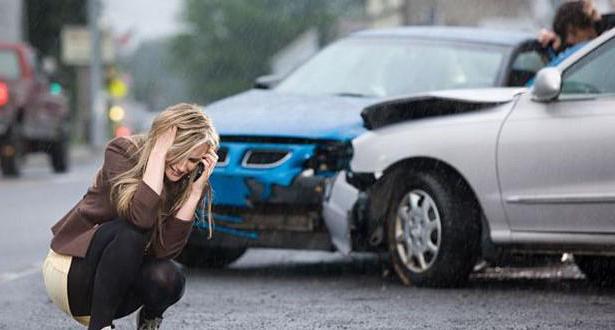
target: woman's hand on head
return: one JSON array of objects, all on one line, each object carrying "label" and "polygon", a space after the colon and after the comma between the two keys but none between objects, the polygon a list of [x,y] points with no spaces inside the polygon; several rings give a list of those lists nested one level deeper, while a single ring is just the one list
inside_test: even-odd
[{"label": "woman's hand on head", "polygon": [[211,148],[209,151],[201,161],[204,166],[204,170],[202,174],[194,183],[192,187],[195,193],[201,194],[207,185],[209,180],[209,178],[215,168],[216,164],[218,160],[218,156],[216,152]]},{"label": "woman's hand on head", "polygon": [[143,181],[159,195],[160,195],[162,191],[164,175],[165,175],[166,159],[167,154],[174,142],[177,131],[177,127],[172,127],[158,136],[154,142],[154,146],[150,152],[145,170],[143,176]]},{"label": "woman's hand on head", "polygon": [[166,156],[166,154],[172,146],[174,142],[176,136],[177,130],[177,128],[178,127],[174,126],[169,129],[160,135],[157,139],[154,146],[154,150],[164,153]]}]

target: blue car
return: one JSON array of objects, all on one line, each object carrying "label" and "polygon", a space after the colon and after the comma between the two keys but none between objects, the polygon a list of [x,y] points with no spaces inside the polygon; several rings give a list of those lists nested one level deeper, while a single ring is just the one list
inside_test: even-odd
[{"label": "blue car", "polygon": [[345,170],[352,155],[351,140],[365,131],[360,113],[363,109],[391,97],[436,90],[501,86],[523,86],[547,62],[547,54],[528,33],[456,27],[403,27],[359,32],[332,44],[280,81],[274,79],[260,80],[253,89],[208,105],[204,110],[212,117],[221,137],[220,160],[211,178],[214,191],[214,238],[207,239],[206,221],[197,222],[187,245],[179,260],[189,266],[222,266],[235,260],[249,247],[256,247],[335,250],[323,217],[323,203],[336,177]]}]

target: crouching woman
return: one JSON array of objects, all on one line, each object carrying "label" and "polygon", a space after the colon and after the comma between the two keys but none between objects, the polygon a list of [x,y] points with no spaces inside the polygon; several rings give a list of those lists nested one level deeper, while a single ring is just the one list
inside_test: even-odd
[{"label": "crouching woman", "polygon": [[209,218],[211,222],[211,192],[208,179],[218,159],[216,153],[219,143],[219,138],[211,121],[196,105],[178,104],[163,111],[156,117],[148,134],[116,138],[107,144],[103,165],[83,198],[52,228],[53,236],[51,248],[43,266],[43,276],[48,293],[52,301],[65,312],[90,329],[99,329],[111,326],[113,320],[127,315],[141,308],[137,317],[138,329],[158,329],[164,311],[183,296],[185,278],[171,259],[181,252],[191,231],[195,210],[203,198],[208,201]]}]

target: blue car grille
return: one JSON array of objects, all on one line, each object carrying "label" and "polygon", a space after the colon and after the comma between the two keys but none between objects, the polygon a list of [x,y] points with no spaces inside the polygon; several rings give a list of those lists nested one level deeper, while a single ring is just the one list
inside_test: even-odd
[{"label": "blue car grille", "polygon": [[315,144],[290,144],[243,142],[223,142],[220,149],[224,151],[224,163],[219,163],[211,177],[212,186],[214,191],[214,204],[249,207],[248,199],[250,192],[246,182],[249,179],[256,180],[264,186],[261,196],[264,200],[271,193],[272,185],[289,186],[295,177],[305,169],[305,162],[314,154]]}]

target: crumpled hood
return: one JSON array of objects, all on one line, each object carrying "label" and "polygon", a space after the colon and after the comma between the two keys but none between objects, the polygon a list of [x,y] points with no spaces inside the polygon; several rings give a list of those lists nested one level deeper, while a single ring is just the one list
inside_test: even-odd
[{"label": "crumpled hood", "polygon": [[212,118],[220,136],[258,136],[345,140],[352,139],[365,131],[360,114],[365,107],[380,101],[376,98],[365,98],[322,95],[297,95],[277,92],[270,90],[251,90],[219,101],[205,107],[205,112]]},{"label": "crumpled hood", "polygon": [[516,95],[526,92],[528,88],[511,87],[501,88],[469,89],[436,91],[406,96],[401,96],[384,99],[365,108],[361,114],[364,121],[364,127],[371,130],[401,122],[431,117],[444,116],[488,109],[495,105],[512,101]]}]

